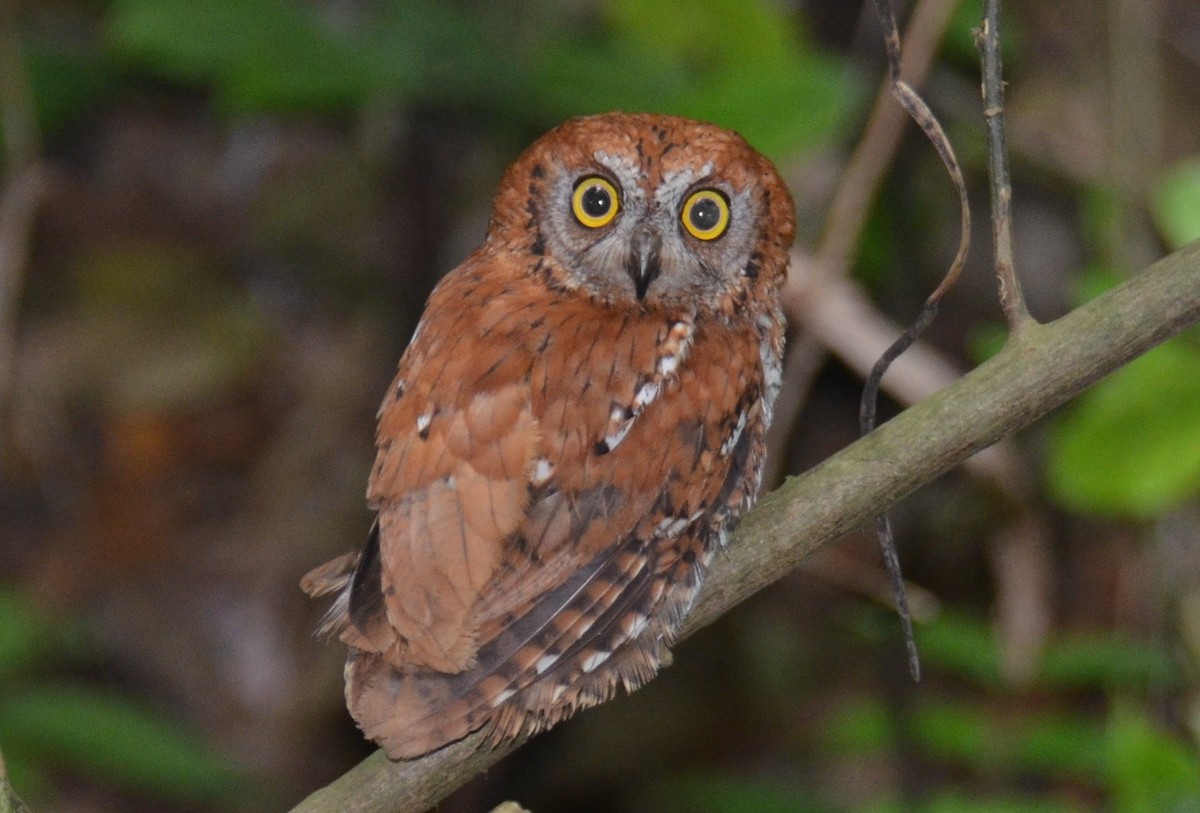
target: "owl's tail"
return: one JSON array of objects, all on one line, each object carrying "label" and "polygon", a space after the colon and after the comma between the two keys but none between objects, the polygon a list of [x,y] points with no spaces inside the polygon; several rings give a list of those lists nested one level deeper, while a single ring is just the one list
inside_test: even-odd
[{"label": "owl's tail", "polygon": [[619,685],[632,692],[656,674],[671,638],[699,583],[700,539],[679,539],[677,545],[654,556],[636,541],[603,556],[552,592],[541,597],[480,648],[476,665],[460,674],[449,674],[421,668],[398,668],[379,654],[352,649],[347,666],[347,705],[366,736],[380,744],[391,759],[411,759],[438,749],[482,728],[497,742],[535,733],[613,696]]}]

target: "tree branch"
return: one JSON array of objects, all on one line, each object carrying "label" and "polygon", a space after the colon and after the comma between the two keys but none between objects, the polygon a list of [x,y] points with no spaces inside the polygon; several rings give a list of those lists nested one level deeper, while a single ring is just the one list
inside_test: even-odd
[{"label": "tree branch", "polygon": [[[1011,337],[1003,351],[944,390],[914,406],[865,437],[765,497],[741,523],[726,556],[717,556],[694,608],[685,623],[682,638],[702,628],[757,591],[787,574],[811,552],[868,521],[877,513],[999,439],[1024,428],[1121,365],[1200,320],[1200,240],[1163,259],[1105,295],[1045,326],[1031,321]],[[425,810],[515,748],[516,743],[490,751],[477,734],[418,760],[391,764],[380,751],[293,808],[293,813],[388,813]]]}]

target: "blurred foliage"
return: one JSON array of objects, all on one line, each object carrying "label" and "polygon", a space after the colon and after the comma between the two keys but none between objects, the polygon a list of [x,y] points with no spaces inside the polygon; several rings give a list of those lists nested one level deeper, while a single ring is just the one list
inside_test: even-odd
[{"label": "blurred foliage", "polygon": [[[1183,680],[1174,658],[1157,646],[1138,641],[1123,641],[1111,635],[1075,633],[1060,635],[1042,651],[1034,675],[1035,685],[1056,691],[1076,691],[1096,687],[1135,689],[1175,687]],[[968,616],[946,612],[921,626],[919,640],[923,660],[940,671],[981,689],[1001,690],[1006,682],[1001,673],[999,651],[991,628]]]},{"label": "blurred foliage", "polygon": [[668,777],[632,806],[638,811],[669,813],[833,813],[834,807],[812,798],[801,788],[770,780],[744,777],[701,775],[697,774]]},{"label": "blurred foliage", "polygon": [[203,804],[214,810],[231,809],[246,788],[233,766],[149,704],[128,693],[80,682],[47,683],[44,675],[65,657],[72,657],[76,666],[87,666],[86,634],[71,623],[50,621],[17,592],[2,589],[0,598],[0,742],[12,781],[35,806],[51,795],[50,775],[64,771],[89,778],[144,799],[177,804]]},{"label": "blurred foliage", "polygon": [[[1068,508],[1101,516],[1154,518],[1200,493],[1200,342],[1194,330],[1139,357],[1096,385],[1067,407],[1054,423],[1047,445],[1046,475],[1049,493]],[[1200,211],[1190,209],[1186,190],[1164,191],[1187,173],[1173,175],[1160,189],[1159,199],[1172,198],[1176,207],[1160,207],[1163,230],[1170,231],[1168,210],[1180,225]],[[1076,283],[1079,302],[1091,299],[1114,286],[1120,277],[1101,268],[1093,268]],[[1200,204],[1200,173],[1194,195]]]},{"label": "blurred foliage", "polygon": [[945,792],[924,803],[892,802],[882,802],[864,809],[863,813],[1074,813],[1079,807],[1066,803],[1018,798],[979,798],[958,792]]},{"label": "blurred foliage", "polygon": [[1200,763],[1193,748],[1153,724],[1143,712],[1130,703],[1118,704],[1110,719],[1104,741],[1108,752],[1108,778],[1112,794],[1113,813],[1183,813],[1200,809]]},{"label": "blurred foliage", "polygon": [[[1181,679],[1171,654],[1147,643],[1122,642],[1107,636],[1059,636],[1045,645],[1035,679],[1016,693],[998,681],[999,648],[987,624],[967,617],[946,616],[918,628],[918,642],[931,680],[958,679],[974,687],[974,691],[953,700],[929,693],[898,715],[879,698],[853,697],[831,713],[823,728],[826,744],[832,751],[855,755],[888,752],[896,748],[912,749],[914,758],[972,773],[984,784],[1018,785],[1032,781],[1069,781],[1107,791],[1113,813],[1196,809],[1200,798],[1200,765],[1193,747],[1178,735],[1156,726],[1131,698],[1176,687]],[[1074,810],[1074,806],[1047,802],[1044,808],[1034,799],[1016,800],[946,797],[912,809],[946,811],[1007,810]],[[1092,719],[1057,705],[1052,698],[1099,689],[1115,700],[1106,719]]]},{"label": "blurred foliage", "polygon": [[472,33],[472,26],[448,7],[430,3],[387,4],[391,13],[368,31],[340,31],[322,22],[316,8],[279,0],[246,0],[232,4],[221,0],[122,0],[113,4],[106,31],[115,58],[199,89],[212,87],[218,103],[230,114],[269,110],[298,112],[329,111],[351,112],[365,103],[385,96],[396,102],[408,101],[422,83],[421,67],[443,49],[434,48],[438,24],[453,24],[459,37]]},{"label": "blurred foliage", "polygon": [[1192,338],[1185,337],[1168,343],[1134,361],[1078,399],[1057,423],[1048,447],[1047,474],[1050,491],[1068,507],[1100,515],[1152,518],[1200,493],[1200,349]]},{"label": "blurred foliage", "polygon": [[1194,240],[1200,239],[1200,155],[1182,162],[1169,170],[1159,184],[1152,201],[1154,213],[1159,227],[1169,244],[1174,248],[1179,248]]},{"label": "blurred foliage", "polygon": [[6,753],[15,754],[25,763],[37,761],[78,772],[116,788],[167,802],[202,803],[215,808],[232,807],[242,785],[232,767],[159,712],[127,694],[80,685],[38,685],[10,696],[0,708],[0,735],[6,744]]},{"label": "blurred foliage", "polygon": [[600,110],[626,108],[656,110],[716,122],[742,132],[757,148],[776,156],[810,149],[839,135],[863,100],[862,89],[842,64],[800,44],[805,40],[784,11],[762,0],[713,0],[683,4],[666,0],[615,0],[605,5],[607,36],[590,48],[563,40],[539,52],[536,86],[545,87],[541,106],[561,117]]},{"label": "blurred foliage", "polygon": [[31,38],[25,44],[24,58],[38,126],[45,133],[57,133],[97,110],[103,101],[120,92],[121,88],[115,67],[97,53],[82,49],[71,49],[49,40],[40,38]]},{"label": "blurred foliage", "polygon": [[70,636],[65,628],[46,619],[12,590],[0,590],[0,649],[0,681],[6,683],[22,673],[27,673],[51,654],[68,646]]},{"label": "blurred foliage", "polygon": [[824,143],[844,130],[864,94],[843,64],[808,47],[789,16],[766,0],[704,0],[683,5],[665,0],[612,0],[599,6],[603,24],[596,36],[578,37],[571,20],[536,16],[539,4],[504,2],[482,5],[473,14],[454,4],[423,0],[382,2],[358,18],[332,26],[314,10],[281,0],[118,0],[111,11],[107,33],[111,50],[118,61],[199,88],[213,88],[218,105],[231,114],[271,111],[344,113],[375,105],[394,107],[417,105],[472,107],[545,123],[580,114],[615,109],[665,111],[712,121],[737,129],[767,153],[782,154]]},{"label": "blurred foliage", "polygon": [[80,387],[102,394],[103,400],[118,411],[167,409],[202,403],[214,393],[228,392],[255,371],[272,338],[268,323],[256,305],[230,285],[204,257],[175,245],[124,243],[109,250],[96,252],[82,260],[70,294],[73,320],[80,337],[75,380]]},{"label": "blurred foliage", "polygon": [[[1047,451],[1047,476],[1050,492],[1069,508],[1099,515],[1152,518],[1200,494],[1200,341],[1195,330],[1138,358],[1079,398],[1055,424]],[[1171,169],[1155,189],[1152,211],[1164,236],[1176,248],[1200,237],[1200,159],[1190,159]],[[1115,283],[1115,275],[1094,270],[1078,284],[1085,300],[1102,292]]]}]

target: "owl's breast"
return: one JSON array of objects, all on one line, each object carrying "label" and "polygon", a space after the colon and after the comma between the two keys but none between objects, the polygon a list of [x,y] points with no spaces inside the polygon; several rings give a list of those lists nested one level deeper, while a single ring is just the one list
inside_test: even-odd
[{"label": "owl's breast", "polygon": [[542,453],[555,469],[555,486],[573,493],[606,481],[648,512],[650,505],[668,503],[675,519],[712,510],[737,490],[728,485],[761,464],[761,446],[765,425],[762,339],[751,323],[731,325],[723,322],[644,311],[597,313],[577,300],[552,309],[547,334],[537,340],[530,376],[533,413],[539,420]]}]

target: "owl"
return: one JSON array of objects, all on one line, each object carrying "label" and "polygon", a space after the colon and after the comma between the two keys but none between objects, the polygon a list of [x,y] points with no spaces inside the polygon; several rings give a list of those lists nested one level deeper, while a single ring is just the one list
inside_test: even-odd
[{"label": "owl", "polygon": [[381,405],[367,499],[377,518],[364,551],[330,561],[307,575],[301,585],[310,595],[337,594],[322,627],[350,648],[345,668],[347,705],[362,731],[393,759],[417,758],[484,727],[495,742],[542,730],[612,696],[619,685],[630,692],[655,675],[701,584],[710,559],[757,494],[773,400],[780,384],[784,326],[779,298],[794,232],[793,201],[773,165],[731,130],[670,116],[616,113],[571,119],[534,142],[505,173],[483,245],[437,285]]}]

